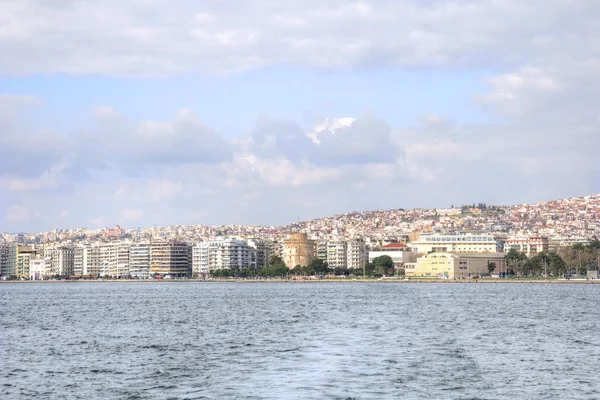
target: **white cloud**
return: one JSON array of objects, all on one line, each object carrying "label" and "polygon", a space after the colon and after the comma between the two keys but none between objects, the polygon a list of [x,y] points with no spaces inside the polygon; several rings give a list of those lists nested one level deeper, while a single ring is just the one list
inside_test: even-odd
[{"label": "white cloud", "polygon": [[64,210],[60,210],[59,215],[60,218],[67,218],[71,216],[72,215],[70,211],[66,209],[62,209]]},{"label": "white cloud", "polygon": [[129,221],[134,221],[139,220],[143,217],[144,213],[143,210],[135,208],[131,208],[133,209],[125,209],[121,210],[121,217],[126,220]]},{"label": "white cloud", "polygon": [[123,118],[113,107],[109,106],[96,106],[92,108],[92,113],[93,117],[99,120],[104,121],[117,121]]},{"label": "white cloud", "polygon": [[3,179],[0,176],[0,185],[10,192],[37,191],[47,189],[56,189],[64,182],[65,178],[64,173],[71,166],[70,162],[64,160],[61,162],[51,166],[48,170],[44,171],[39,177],[31,178],[26,178],[11,176]]},{"label": "white cloud", "polygon": [[163,2],[110,2],[95,3],[66,0],[60,3],[38,0],[0,3],[0,45],[8,62],[0,64],[0,73],[16,75],[38,73],[99,74],[149,76],[204,72],[225,73],[278,65],[293,65],[330,68],[349,67],[372,64],[399,66],[435,66],[486,67],[490,65],[523,65],[527,59],[535,65],[547,59],[598,57],[598,50],[594,43],[600,32],[597,22],[598,8],[594,1],[569,2],[560,0],[445,1],[386,0],[375,2],[323,0],[273,2],[268,0],[207,2],[200,3],[190,0],[175,0],[167,10]]},{"label": "white cloud", "polygon": [[31,218],[31,214],[28,208],[23,206],[12,205],[7,208],[5,216],[5,220],[12,222],[28,222]]},{"label": "white cloud", "polygon": [[[600,101],[600,9],[595,1],[432,1],[386,0],[375,2],[333,0],[315,1],[196,2],[179,0],[165,8],[162,1],[126,2],[28,1],[0,2],[0,47],[6,62],[0,64],[0,75],[24,75],[36,73],[99,74],[122,76],[167,76],[203,73],[225,74],[278,65],[346,70],[358,67],[415,67],[495,71],[481,80],[490,88],[475,98],[472,106],[484,108],[501,122],[475,125],[453,123],[456,117],[439,110],[423,110],[423,117],[412,126],[391,126],[376,108],[373,115],[346,112],[346,119],[327,115],[308,131],[297,121],[261,117],[252,131],[233,138],[214,131],[197,118],[191,109],[183,108],[170,120],[134,119],[105,104],[91,109],[91,126],[70,133],[52,130],[52,120],[41,121],[42,129],[32,129],[27,112],[45,107],[37,97],[0,95],[0,206],[15,229],[40,223],[30,213],[66,219],[58,222],[47,216],[47,227],[77,219],[58,210],[75,210],[85,204],[86,221],[101,227],[121,219],[146,225],[178,223],[280,223],[295,219],[294,213],[307,217],[355,209],[458,204],[462,201],[497,203],[530,201],[600,192],[600,166],[596,156],[600,143],[600,119],[597,108]],[[349,96],[362,96],[360,90],[346,87]]]},{"label": "white cloud", "polygon": [[107,218],[106,218],[103,216],[99,216],[92,219],[91,222],[95,227],[106,227],[107,225]]}]

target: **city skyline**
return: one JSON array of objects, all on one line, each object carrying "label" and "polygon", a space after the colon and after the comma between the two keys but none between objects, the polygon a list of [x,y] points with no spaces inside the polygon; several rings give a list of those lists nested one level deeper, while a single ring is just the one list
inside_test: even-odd
[{"label": "city skyline", "polygon": [[314,2],[196,2],[180,0],[166,6],[163,2],[49,2],[35,0],[0,4],[0,18],[6,28],[0,33],[4,61],[0,66],[0,231],[44,231],[55,227],[156,226],[192,224],[282,224],[356,210],[451,206],[470,203],[507,204],[532,203],[600,192],[600,168],[596,149],[600,148],[600,122],[597,117],[600,54],[595,38],[600,36],[595,2],[536,1],[525,4],[516,0],[443,2],[385,1],[376,4],[337,0]]},{"label": "city skyline", "polygon": [[425,208],[353,211],[305,220],[298,220],[285,225],[201,224],[181,224],[158,226],[144,226],[130,227],[117,225],[113,228],[108,227],[94,228],[82,227],[56,228],[43,232],[0,232],[0,240],[11,241],[30,240],[34,242],[47,241],[99,239],[115,239],[126,235],[131,239],[185,240],[192,242],[213,237],[241,237],[284,238],[292,232],[307,232],[313,237],[343,238],[366,237],[385,239],[394,239],[417,232],[438,232],[454,233],[466,231],[494,232],[497,236],[517,236],[524,237],[540,235],[552,237],[559,241],[586,241],[600,237],[600,194],[581,196],[529,204],[524,203],[512,205],[499,206],[480,202],[441,208]]}]

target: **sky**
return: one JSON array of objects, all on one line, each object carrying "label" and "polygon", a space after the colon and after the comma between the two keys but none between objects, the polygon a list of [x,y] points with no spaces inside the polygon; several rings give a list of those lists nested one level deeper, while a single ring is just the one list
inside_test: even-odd
[{"label": "sky", "polygon": [[5,0],[0,3],[0,232],[31,232],[78,227],[99,228],[118,224],[126,228],[187,224],[243,224],[276,225],[338,213],[377,209],[439,207],[483,202],[499,205],[527,203],[600,193],[600,6],[596,0],[388,0],[370,1],[328,0],[245,1],[237,0]]}]

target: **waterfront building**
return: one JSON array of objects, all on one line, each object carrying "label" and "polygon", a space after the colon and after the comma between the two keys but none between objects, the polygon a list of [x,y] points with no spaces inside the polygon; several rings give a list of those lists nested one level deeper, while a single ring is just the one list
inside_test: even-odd
[{"label": "waterfront building", "polygon": [[259,269],[268,266],[269,261],[272,254],[272,242],[266,240],[258,239],[248,239],[248,247],[255,249],[249,253],[251,258],[250,262],[250,266],[254,268]]},{"label": "waterfront building", "polygon": [[549,250],[549,241],[547,237],[539,236],[532,236],[525,238],[521,237],[505,239],[503,245],[504,252],[507,253],[512,249],[525,254],[529,257]]},{"label": "waterfront building", "polygon": [[[224,239],[217,239],[197,244],[192,251],[192,272],[193,276],[199,276],[207,274],[212,270],[223,269],[229,269],[233,267],[245,268],[256,267],[256,263],[252,263],[257,260],[257,252],[256,248],[249,246],[247,242],[241,240],[230,238]],[[262,249],[263,253],[261,256],[264,263],[264,247]],[[262,243],[261,246],[268,246],[268,243]]]},{"label": "waterfront building", "polygon": [[74,248],[69,246],[59,246],[55,247],[46,247],[44,251],[45,271],[44,275],[48,277],[59,277],[66,278],[72,276],[74,272]]},{"label": "waterfront building", "polygon": [[347,264],[348,248],[346,242],[341,240],[336,240],[327,242],[327,263],[329,267],[334,269],[338,268],[347,269]]},{"label": "waterfront building", "polygon": [[364,240],[360,239],[354,239],[347,242],[347,268],[362,268],[367,263],[368,259],[368,254],[366,250],[366,244]]},{"label": "waterfront building", "polygon": [[29,275],[30,260],[38,258],[38,251],[32,247],[28,246],[17,246],[17,248],[15,274],[18,279],[29,279]]},{"label": "waterfront building", "polygon": [[121,242],[117,244],[115,271],[114,277],[119,278],[130,278],[130,244]]},{"label": "waterfront building", "polygon": [[75,246],[74,251],[74,275],[83,276],[92,276],[96,277],[102,274],[104,263],[104,250],[102,246],[96,243],[92,244],[85,243]]},{"label": "waterfront building", "polygon": [[327,261],[327,248],[328,244],[327,240],[316,240],[315,243],[315,254],[316,258],[325,261]]},{"label": "waterfront building", "polygon": [[84,267],[86,255],[86,247],[91,246],[88,244],[79,244],[74,247],[74,263],[73,274],[76,276],[82,276],[83,274]]},{"label": "waterfront building", "polygon": [[189,275],[191,271],[191,248],[188,244],[181,242],[153,242],[150,246],[150,275],[167,275],[179,277]]},{"label": "waterfront building", "polygon": [[11,277],[16,275],[17,253],[17,243],[8,243],[0,243],[0,276]]},{"label": "waterfront building", "polygon": [[114,277],[116,273],[117,253],[117,247],[116,243],[103,243],[101,246],[101,252],[102,266],[101,270],[100,275],[104,277]]},{"label": "waterfront building", "polygon": [[292,233],[289,237],[283,241],[284,251],[283,260],[287,267],[291,269],[298,265],[303,266],[308,266],[315,258],[314,248],[315,244],[313,240],[309,240],[306,233]]},{"label": "waterfront building", "polygon": [[485,233],[477,234],[449,235],[434,234],[426,235],[420,235],[419,239],[411,243],[412,247],[419,253],[425,254],[432,252],[448,252],[489,253],[502,252],[502,246],[492,235]]},{"label": "waterfront building", "polygon": [[272,250],[271,255],[273,256],[277,256],[283,259],[284,257],[284,245],[283,241],[278,240],[274,240],[272,246]]},{"label": "waterfront building", "polygon": [[29,271],[29,275],[28,279],[31,280],[43,280],[44,278],[46,266],[45,268],[45,260],[43,259],[30,259]]},{"label": "waterfront building", "polygon": [[150,276],[150,243],[145,243],[138,242],[130,244],[129,255],[129,273],[133,279],[148,279]]},{"label": "waterfront building", "polygon": [[445,278],[450,279],[464,279],[489,274],[488,263],[494,263],[496,267],[491,275],[504,275],[506,272],[506,262],[504,253],[459,253],[437,252],[418,257],[416,263],[407,263],[405,266],[405,273],[407,277]]}]

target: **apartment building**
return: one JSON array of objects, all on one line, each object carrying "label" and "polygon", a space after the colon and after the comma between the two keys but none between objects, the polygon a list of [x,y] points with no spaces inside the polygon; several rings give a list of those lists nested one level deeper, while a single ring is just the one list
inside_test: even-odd
[{"label": "apartment building", "polygon": [[505,239],[503,245],[504,253],[508,253],[512,249],[525,254],[529,257],[530,256],[540,253],[549,251],[549,242],[548,237],[538,236],[525,237],[527,238],[520,237]]},{"label": "apartment building", "polygon": [[315,252],[316,258],[325,261],[327,261],[327,248],[328,242],[325,240],[316,240],[315,243]]},{"label": "apartment building", "polygon": [[[197,244],[192,251],[192,272],[193,276],[198,276],[208,274],[210,270],[223,269],[228,269],[234,267],[247,268],[254,267],[258,264],[252,262],[252,260],[257,260],[257,249],[248,245],[246,241],[230,238],[213,240]],[[260,246],[269,246],[266,242]],[[261,257],[265,256],[264,252]]]},{"label": "apartment building", "polygon": [[187,244],[182,242],[153,242],[150,246],[150,275],[168,275],[176,277],[186,276],[190,274],[192,257],[191,247]]},{"label": "apartment building", "polygon": [[74,273],[74,248],[69,246],[59,246],[55,247],[46,247],[44,250],[45,272],[45,276],[50,277],[60,277],[64,278],[72,276]]},{"label": "apartment building", "polygon": [[150,276],[150,243],[131,243],[129,251],[129,270],[130,274],[133,279],[148,279]]},{"label": "apartment building", "polygon": [[104,252],[102,246],[99,244],[88,244],[86,243],[75,246],[74,251],[74,275],[83,276],[100,276],[102,273],[104,265]]},{"label": "apartment building", "polygon": [[366,250],[366,244],[364,240],[360,239],[355,239],[347,242],[347,268],[361,268],[367,263],[368,259],[368,254]]},{"label": "apartment building", "polygon": [[13,243],[0,243],[0,275],[8,277],[15,276],[16,274],[17,252],[17,244]]},{"label": "apartment building", "polygon": [[255,250],[250,252],[251,261],[250,259],[250,266],[259,269],[264,267],[268,265],[270,258],[272,254],[273,243],[270,241],[259,239],[249,239],[247,245]]},{"label": "apartment building", "polygon": [[340,268],[347,269],[347,263],[348,249],[347,242],[340,240],[336,240],[327,242],[327,263],[329,267],[333,269]]},{"label": "apartment building", "polygon": [[24,278],[28,280],[29,276],[30,261],[36,259],[41,256],[41,252],[32,247],[28,246],[17,246],[16,261],[15,270],[15,274],[18,279]]}]

